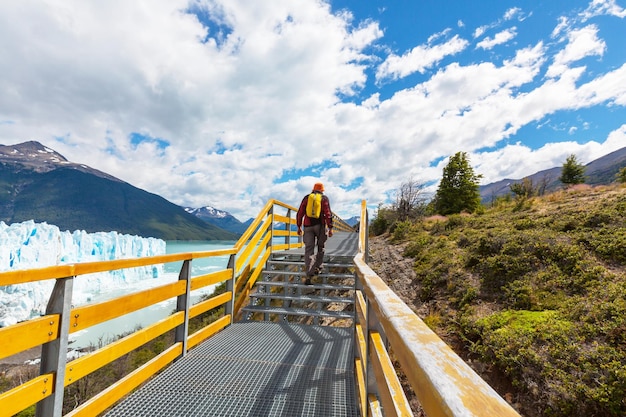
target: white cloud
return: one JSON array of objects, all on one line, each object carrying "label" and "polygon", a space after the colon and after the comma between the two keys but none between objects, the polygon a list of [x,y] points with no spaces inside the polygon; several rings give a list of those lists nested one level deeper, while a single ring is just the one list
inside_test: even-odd
[{"label": "white cloud", "polygon": [[508,9],[503,16],[504,20],[511,20],[513,19],[520,14],[522,10],[518,7],[514,7],[509,9]]},{"label": "white cloud", "polygon": [[417,46],[402,56],[391,55],[378,67],[376,75],[377,80],[388,78],[396,79],[405,77],[416,72],[424,73],[427,69],[431,68],[445,58],[445,57],[459,53],[467,47],[468,42],[456,35],[444,43],[433,45],[421,45]]},{"label": "white cloud", "polygon": [[488,50],[498,45],[503,44],[509,41],[517,36],[516,27],[515,27],[502,31],[496,34],[493,38],[487,37],[483,40],[478,43],[476,47],[479,48]]},{"label": "white cloud", "polygon": [[565,48],[555,55],[554,62],[547,71],[547,76],[552,77],[558,76],[568,69],[568,64],[578,61],[588,56],[602,56],[606,48],[606,44],[603,40],[598,38],[598,28],[594,25],[589,25],[584,28],[570,31],[567,36],[567,44]]},{"label": "white cloud", "polygon": [[626,17],[626,10],[618,5],[615,0],[593,0],[585,11],[581,13],[581,17],[586,20],[599,15],[610,15],[622,18]]}]

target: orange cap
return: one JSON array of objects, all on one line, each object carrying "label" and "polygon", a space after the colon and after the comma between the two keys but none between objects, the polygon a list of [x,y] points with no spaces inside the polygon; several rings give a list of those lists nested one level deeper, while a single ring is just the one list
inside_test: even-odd
[{"label": "orange cap", "polygon": [[313,191],[319,191],[324,192],[324,188],[323,184],[318,182],[314,184]]}]

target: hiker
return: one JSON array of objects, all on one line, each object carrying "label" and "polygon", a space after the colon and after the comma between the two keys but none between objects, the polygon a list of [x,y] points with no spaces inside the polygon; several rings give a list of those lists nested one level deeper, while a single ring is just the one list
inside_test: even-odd
[{"label": "hiker", "polygon": [[[333,236],[333,225],[332,214],[328,197],[323,194],[324,188],[323,183],[315,183],[312,192],[304,197],[301,203],[296,217],[297,223],[297,231],[298,235],[303,235],[303,240],[305,247],[305,251],[304,255],[305,259],[306,285],[310,285],[312,276],[319,274],[323,262],[325,243],[328,237]],[[317,246],[317,253],[313,252]],[[304,235],[301,228],[304,227]]]}]

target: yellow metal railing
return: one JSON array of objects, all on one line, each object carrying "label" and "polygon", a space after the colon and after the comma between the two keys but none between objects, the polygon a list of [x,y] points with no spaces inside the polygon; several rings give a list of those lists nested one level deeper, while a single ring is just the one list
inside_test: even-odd
[{"label": "yellow metal railing", "polygon": [[355,228],[351,226],[347,223],[340,217],[337,215],[333,213],[333,226],[336,231],[353,232],[355,231]]},{"label": "yellow metal railing", "polygon": [[[359,254],[354,258],[358,280],[356,298],[355,324],[356,342],[356,372],[358,401],[362,416],[409,416],[413,414],[391,361],[389,351],[393,352],[427,416],[470,416],[497,417],[520,416],[517,412],[484,381],[429,328],[383,281],[367,264],[367,227],[360,227]],[[366,205],[363,200],[360,225],[368,225],[368,217]]]},{"label": "yellow metal railing", "polygon": [[[0,329],[0,359],[37,347],[42,349],[41,367],[38,375],[16,387],[0,393],[0,415],[13,415],[37,403],[37,416],[62,416],[64,388],[169,331],[175,331],[175,341],[159,355],[71,411],[66,416],[93,416],[101,413],[177,358],[185,355],[187,351],[234,321],[272,251],[302,247],[294,228],[296,208],[271,199],[265,206],[251,225],[232,248],[202,252],[183,253],[144,258],[85,263],[0,273],[0,286],[55,279],[55,286],[45,315],[14,325]],[[74,281],[86,274],[175,262],[183,261],[178,281],[97,303],[74,307],[71,300]],[[68,362],[66,352],[70,334],[127,314],[169,299],[177,299],[177,310],[168,317],[74,360]],[[228,266],[222,270],[199,276],[191,276],[191,264],[194,259],[208,258],[229,255]],[[189,335],[189,320],[217,307],[223,307],[223,315],[210,324]],[[227,291],[194,305],[190,305],[190,292],[219,283],[226,283]],[[277,214],[276,209],[285,209],[287,214]]]}]

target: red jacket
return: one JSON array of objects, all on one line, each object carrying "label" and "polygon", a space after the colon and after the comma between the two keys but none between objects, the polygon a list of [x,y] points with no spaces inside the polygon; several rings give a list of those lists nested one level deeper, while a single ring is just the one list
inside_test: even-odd
[{"label": "red jacket", "polygon": [[306,208],[309,194],[307,194],[303,199],[299,207],[296,218],[298,228],[305,226],[309,226],[322,223],[326,225],[330,229],[332,229],[333,225],[332,213],[328,197],[324,195],[322,196],[321,207],[320,219],[310,218],[306,215]]}]

